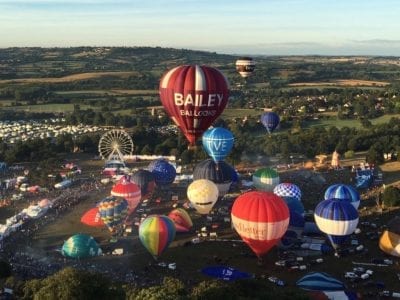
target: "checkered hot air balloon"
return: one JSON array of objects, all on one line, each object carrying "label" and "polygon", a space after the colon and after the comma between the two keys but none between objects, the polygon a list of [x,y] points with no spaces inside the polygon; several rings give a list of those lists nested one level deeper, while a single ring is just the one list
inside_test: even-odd
[{"label": "checkered hot air balloon", "polygon": [[140,224],[139,229],[139,238],[144,247],[149,251],[152,256],[156,259],[162,254],[173,240],[174,240],[176,231],[174,223],[169,217],[160,215],[153,215],[148,217]]},{"label": "checkered hot air balloon", "polygon": [[122,225],[125,220],[127,216],[128,208],[128,202],[124,199],[119,197],[111,196],[104,199],[99,202],[98,207],[100,214],[100,216],[104,223],[108,228],[112,234],[117,234],[121,229]]},{"label": "checkered hot air balloon", "polygon": [[337,199],[343,201],[349,202],[357,209],[358,209],[360,202],[360,196],[357,190],[351,186],[350,185],[342,184],[335,184],[328,187],[325,192],[324,197],[325,200],[330,199]]},{"label": "checkered hot air balloon", "polygon": [[292,183],[281,183],[274,187],[273,193],[281,197],[293,197],[297,199],[299,201],[301,201],[301,198],[302,194],[300,188],[296,185]]},{"label": "checkered hot air balloon", "polygon": [[334,199],[328,199],[320,202],[315,209],[314,216],[315,221],[319,229],[327,235],[333,247],[337,250],[340,246],[347,238],[351,234],[354,232],[358,224],[359,218],[358,212],[351,203]]}]

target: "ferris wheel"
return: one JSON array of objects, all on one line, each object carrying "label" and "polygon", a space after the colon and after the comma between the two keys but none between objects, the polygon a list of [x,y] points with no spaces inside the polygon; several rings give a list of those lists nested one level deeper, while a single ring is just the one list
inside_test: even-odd
[{"label": "ferris wheel", "polygon": [[124,155],[132,155],[133,151],[133,142],[131,137],[126,131],[118,129],[114,129],[107,132],[101,136],[98,147],[99,153],[102,158],[106,160],[118,160],[124,162]]}]

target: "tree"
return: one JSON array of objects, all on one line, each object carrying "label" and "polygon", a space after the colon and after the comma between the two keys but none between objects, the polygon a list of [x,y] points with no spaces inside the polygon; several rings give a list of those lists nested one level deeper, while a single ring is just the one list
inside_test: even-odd
[{"label": "tree", "polygon": [[4,260],[0,260],[0,279],[2,278],[6,278],[10,276],[11,276],[11,271],[12,271],[11,267],[8,262]]},{"label": "tree", "polygon": [[392,207],[393,206],[400,206],[400,189],[396,187],[390,186],[384,190],[382,198],[383,204],[386,206]]}]

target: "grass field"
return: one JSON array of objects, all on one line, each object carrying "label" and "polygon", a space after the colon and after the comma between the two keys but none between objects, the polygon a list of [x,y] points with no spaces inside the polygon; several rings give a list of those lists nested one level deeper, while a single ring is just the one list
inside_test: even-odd
[{"label": "grass field", "polygon": [[156,90],[130,90],[115,89],[111,90],[88,90],[66,91],[57,91],[56,94],[67,96],[71,95],[73,96],[80,95],[85,96],[89,94],[90,95],[106,95],[104,94],[117,96],[120,95],[158,95],[158,91]]},{"label": "grass field", "polygon": [[358,80],[352,79],[349,79],[345,80],[335,80],[324,82],[306,82],[294,83],[288,84],[288,86],[293,87],[312,87],[327,86],[354,87],[362,86],[377,87],[382,87],[386,86],[390,84],[389,82],[379,81]]}]

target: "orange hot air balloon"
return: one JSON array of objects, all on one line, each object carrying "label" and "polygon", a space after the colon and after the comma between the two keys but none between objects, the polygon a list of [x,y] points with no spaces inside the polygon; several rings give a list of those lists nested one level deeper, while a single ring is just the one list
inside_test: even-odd
[{"label": "orange hot air balloon", "polygon": [[253,251],[259,257],[267,253],[272,247],[278,243],[287,230],[289,222],[289,210],[284,200],[271,192],[252,191],[240,195],[235,201],[232,207],[231,214],[232,223],[235,229],[244,241]]},{"label": "orange hot air balloon", "polygon": [[222,112],[227,104],[229,95],[228,82],[224,75],[218,70],[211,67],[195,65],[184,65],[172,69],[165,73],[161,79],[159,89],[161,101],[165,109],[173,121],[178,126],[189,141],[190,145],[194,145],[196,140],[201,136]]}]

